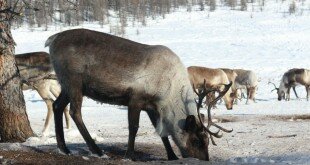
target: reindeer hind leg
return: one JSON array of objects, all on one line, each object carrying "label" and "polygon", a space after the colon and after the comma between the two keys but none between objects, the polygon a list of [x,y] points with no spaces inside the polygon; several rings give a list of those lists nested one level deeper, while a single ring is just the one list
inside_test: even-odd
[{"label": "reindeer hind leg", "polygon": [[42,133],[43,136],[46,136],[48,133],[49,128],[53,115],[53,105],[54,101],[52,96],[50,92],[44,84],[36,88],[36,89],[38,93],[45,103],[47,107],[47,114],[45,120],[44,127]]},{"label": "reindeer hind leg", "polygon": [[61,92],[57,99],[56,100],[53,104],[54,115],[55,125],[55,129],[56,135],[57,145],[60,150],[66,154],[69,154],[70,152],[66,146],[64,138],[63,123],[63,113],[64,109],[69,103],[69,98],[65,92]]},{"label": "reindeer hind leg", "polygon": [[71,85],[71,88],[69,96],[70,100],[70,114],[78,129],[85,141],[91,152],[98,155],[98,156],[102,156],[103,154],[102,150],[95,144],[95,142],[89,133],[83,121],[82,116],[81,110],[83,98],[82,91],[82,87],[81,83],[77,82],[73,85],[75,86]]},{"label": "reindeer hind leg", "polygon": [[[69,129],[71,128],[70,117],[69,110],[67,106],[66,106],[64,110],[66,124],[66,128]],[[51,92],[55,97],[56,98],[58,97],[60,92],[60,88],[56,87],[58,88],[52,87],[50,91],[51,91]]]}]

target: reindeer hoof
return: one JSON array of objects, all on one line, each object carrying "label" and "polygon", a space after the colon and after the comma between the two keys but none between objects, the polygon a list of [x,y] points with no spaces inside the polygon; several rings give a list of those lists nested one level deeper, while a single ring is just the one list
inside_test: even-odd
[{"label": "reindeer hoof", "polygon": [[127,151],[124,157],[125,159],[129,159],[133,161],[136,161],[137,159],[135,155],[134,156],[134,152],[131,152]]},{"label": "reindeer hoof", "polygon": [[42,133],[42,137],[47,137],[49,134],[49,132],[47,131],[43,131]]},{"label": "reindeer hoof", "polygon": [[93,149],[90,148],[91,153],[98,155],[99,157],[103,156],[103,152],[102,151],[99,147],[96,147]]},{"label": "reindeer hoof", "polygon": [[59,153],[65,155],[71,155],[71,153],[69,149],[65,148],[61,149],[59,147]]},{"label": "reindeer hoof", "polygon": [[174,153],[170,153],[169,155],[168,153],[168,160],[178,160],[178,158]]}]

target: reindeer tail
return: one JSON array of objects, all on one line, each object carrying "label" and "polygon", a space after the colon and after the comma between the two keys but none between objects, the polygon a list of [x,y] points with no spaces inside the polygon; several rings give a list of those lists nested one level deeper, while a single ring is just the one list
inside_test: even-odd
[{"label": "reindeer tail", "polygon": [[51,36],[47,39],[45,43],[45,47],[50,46],[55,39],[58,35],[58,34],[58,33]]}]

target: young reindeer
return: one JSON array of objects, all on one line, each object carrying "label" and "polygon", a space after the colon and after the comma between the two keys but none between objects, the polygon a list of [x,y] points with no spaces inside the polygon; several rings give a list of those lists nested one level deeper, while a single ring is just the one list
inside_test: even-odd
[{"label": "young reindeer", "polygon": [[103,154],[101,149],[95,144],[84,124],[82,119],[81,108],[83,96],[86,96],[103,103],[128,106],[129,137],[126,157],[134,158],[134,147],[135,137],[139,127],[140,110],[145,110],[150,118],[158,133],[161,137],[167,152],[168,159],[177,159],[177,158],[171,147],[168,137],[170,135],[180,150],[183,157],[193,157],[204,160],[209,160],[208,147],[208,137],[202,123],[198,118],[198,114],[194,98],[195,96],[190,83],[186,69],[178,57],[167,47],[158,45],[154,46],[142,44],[104,33],[83,29],[76,29],[62,32],[49,37],[44,46],[49,46],[50,53],[53,65],[61,86],[61,93],[53,105],[56,132],[57,144],[60,150],[66,154],[70,153],[64,141],[64,135],[62,127],[62,114],[65,106],[70,102],[70,114],[87,144],[90,151],[100,156]]},{"label": "young reindeer", "polygon": [[293,90],[296,96],[296,98],[299,98],[296,92],[295,87],[298,85],[304,85],[307,93],[306,97],[308,102],[309,98],[310,88],[310,70],[304,69],[293,68],[284,73],[284,75],[283,75],[278,89],[274,83],[270,82],[268,82],[274,85],[275,89],[271,90],[277,90],[278,98],[279,102],[280,101],[283,99],[285,99],[287,101],[291,100],[290,99],[290,89],[293,88]]},{"label": "young reindeer", "polygon": [[[223,70],[219,69],[215,69],[203,67],[195,66],[191,66],[187,68],[187,70],[189,75],[190,83],[198,89],[200,89],[204,87],[204,81],[206,81],[206,88],[218,91],[222,91],[223,89],[223,85],[225,84],[229,84],[230,82],[227,76]],[[231,87],[223,97],[223,99],[225,103],[227,109],[230,110],[233,108],[233,103],[235,96],[234,92],[233,94]],[[214,93],[210,95],[214,97]],[[207,98],[207,101],[211,99]]]},{"label": "young reindeer", "polygon": [[[22,87],[23,90],[27,90],[29,89],[36,90],[43,100],[47,106],[48,110],[42,134],[44,136],[48,134],[48,129],[50,125],[53,114],[53,110],[52,105],[54,101],[54,97],[58,97],[60,90],[60,86],[58,83],[56,78],[52,76],[54,73],[50,61],[49,54],[45,52],[30,52],[32,53],[19,54],[15,55],[15,60],[20,73],[20,76],[23,82]],[[64,112],[65,113],[66,121],[67,128],[70,128],[69,116],[69,112],[67,107]]]},{"label": "young reindeer", "polygon": [[249,70],[239,69],[233,69],[237,74],[237,76],[235,80],[235,89],[238,90],[246,89],[247,93],[247,99],[246,104],[248,104],[250,100],[254,101],[255,103],[255,94],[257,89],[258,83],[258,79],[256,75],[253,71]]}]

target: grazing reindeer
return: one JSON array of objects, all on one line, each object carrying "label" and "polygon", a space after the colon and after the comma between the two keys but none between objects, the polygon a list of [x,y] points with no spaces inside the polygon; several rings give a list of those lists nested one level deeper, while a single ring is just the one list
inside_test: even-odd
[{"label": "grazing reindeer", "polygon": [[249,100],[251,100],[255,102],[255,94],[257,89],[258,81],[256,74],[253,71],[249,70],[238,69],[234,69],[234,70],[237,74],[237,76],[235,80],[235,89],[238,90],[243,91],[241,90],[246,89],[247,93],[247,99],[246,104],[250,103],[249,102]]},{"label": "grazing reindeer", "polygon": [[235,84],[235,80],[237,76],[237,74],[233,69],[225,68],[218,68],[222,70],[226,73],[226,74],[230,82],[232,82],[232,88],[231,86],[232,90],[233,94],[234,92],[235,98],[235,102],[236,104],[238,99],[240,99],[236,96],[238,96],[238,91],[240,90],[237,90]]},{"label": "grazing reindeer", "polygon": [[66,105],[70,102],[70,114],[91,151],[99,156],[103,155],[102,151],[95,143],[91,137],[82,120],[81,107],[83,96],[86,96],[103,103],[128,106],[129,137],[126,157],[134,158],[134,147],[135,137],[139,127],[140,110],[145,110],[150,118],[152,123],[161,137],[168,155],[168,159],[177,159],[177,158],[171,147],[168,137],[170,135],[180,150],[183,157],[195,157],[204,160],[209,160],[208,147],[208,135],[217,137],[217,133],[212,134],[203,129],[203,123],[198,120],[198,114],[194,98],[195,96],[190,83],[186,69],[178,57],[168,48],[160,45],[154,46],[142,44],[114,36],[104,33],[83,29],[76,29],[62,32],[49,37],[44,46],[49,46],[50,53],[53,65],[61,86],[61,93],[53,105],[57,143],[60,150],[66,154],[70,153],[64,141],[64,135],[62,127],[62,113]]},{"label": "grazing reindeer", "polygon": [[223,68],[218,68],[224,71],[228,78],[231,83],[232,81],[232,89],[234,92],[235,88],[235,80],[238,75],[237,74],[233,69]]},{"label": "grazing reindeer", "polygon": [[301,85],[305,86],[307,94],[306,99],[307,97],[307,101],[309,100],[310,86],[310,70],[304,69],[293,68],[284,73],[284,74],[282,77],[279,88],[277,88],[275,84],[270,82],[269,83],[273,84],[275,88],[274,90],[277,90],[278,98],[279,102],[280,101],[283,99],[287,100],[288,102],[290,99],[290,89],[293,88],[293,90],[296,96],[296,98],[299,98],[296,92],[295,88],[297,85]]},{"label": "grazing reindeer", "polygon": [[[230,82],[227,76],[223,70],[219,69],[214,69],[196,66],[191,66],[187,68],[189,76],[190,82],[198,89],[200,89],[204,87],[204,81],[206,81],[206,88],[211,89],[218,90],[216,91],[221,91],[223,90],[223,86],[224,84],[228,84]],[[223,99],[225,103],[227,109],[230,110],[233,108],[233,103],[235,95],[234,94],[230,88],[227,93],[223,96]],[[211,96],[216,97],[212,93]],[[207,102],[209,99],[211,98],[207,98]]]},{"label": "grazing reindeer", "polygon": [[[31,52],[33,53],[19,54],[15,55],[15,60],[17,64],[23,84],[22,85],[22,89],[25,90],[31,89],[37,91],[46,104],[48,110],[44,126],[42,133],[43,135],[47,135],[48,129],[50,125],[53,113],[52,105],[54,101],[54,97],[58,97],[60,91],[60,87],[56,79],[47,78],[52,74],[53,74],[53,70],[50,61],[49,54],[45,52]],[[65,111],[66,122],[67,128],[70,128],[69,117],[69,113],[67,107]]]}]

